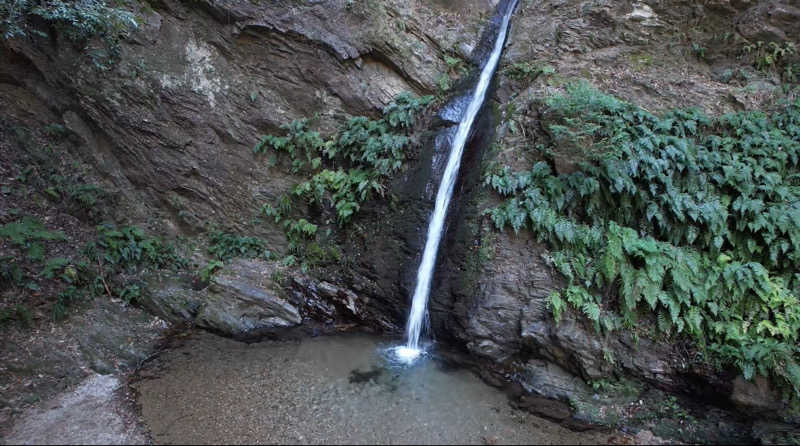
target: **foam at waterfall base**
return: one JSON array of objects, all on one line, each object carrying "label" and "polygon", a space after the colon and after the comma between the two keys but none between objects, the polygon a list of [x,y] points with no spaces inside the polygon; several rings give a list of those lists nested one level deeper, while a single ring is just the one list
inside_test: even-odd
[{"label": "foam at waterfall base", "polygon": [[390,364],[405,366],[412,365],[421,358],[426,355],[426,351],[422,349],[416,349],[404,345],[402,346],[398,346],[392,347],[386,350],[384,355]]}]

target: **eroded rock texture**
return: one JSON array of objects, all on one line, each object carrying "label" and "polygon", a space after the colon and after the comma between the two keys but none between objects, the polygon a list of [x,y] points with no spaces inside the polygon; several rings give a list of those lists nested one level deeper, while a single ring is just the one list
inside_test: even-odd
[{"label": "eroded rock texture", "polygon": [[[473,61],[496,1],[264,1],[204,0],[189,2],[162,0],[138,11],[141,25],[123,43],[119,61],[103,68],[59,34],[0,43],[0,102],[5,126],[61,124],[70,130],[76,156],[94,167],[104,186],[121,194],[120,221],[144,222],[183,235],[197,234],[210,222],[260,233],[277,252],[287,245],[282,230],[274,224],[250,225],[264,203],[273,202],[297,181],[280,166],[271,167],[251,154],[261,136],[296,118],[318,115],[318,128],[327,133],[350,115],[376,115],[398,92],[434,93],[441,75],[450,71],[445,55]],[[462,345],[497,376],[522,384],[529,399],[543,397],[565,401],[591,394],[585,383],[624,373],[664,389],[717,393],[734,405],[775,414],[775,400],[756,397],[765,384],[734,381],[734,376],[695,366],[682,346],[621,335],[602,338],[576,314],[556,325],[546,304],[547,296],[564,282],[547,264],[547,249],[525,234],[497,233],[480,213],[496,200],[479,184],[483,151],[495,135],[501,150],[492,157],[515,168],[530,164],[526,148],[536,143],[548,118],[539,100],[573,78],[585,78],[601,89],[652,110],[695,106],[716,114],[759,105],[778,84],[774,78],[756,75],[727,42],[700,58],[691,44],[710,45],[714,36],[733,33],[750,40],[798,42],[800,5],[797,1],[718,0],[703,2],[676,0],[627,1],[522,0],[514,19],[503,63],[538,62],[551,65],[557,76],[552,82],[521,83],[501,74],[477,136],[467,154],[432,296],[431,317],[437,337]],[[273,266],[250,263],[235,264],[203,291],[167,280],[154,288],[150,308],[167,319],[188,321],[229,335],[246,337],[301,323],[304,317],[322,322],[351,321],[388,331],[401,329],[428,209],[421,205],[434,194],[430,181],[442,159],[430,146],[423,149],[406,174],[392,185],[392,204],[367,205],[344,241],[347,261],[317,276],[291,274],[279,292],[271,281]],[[568,418],[569,407],[555,404],[554,418]],[[574,160],[564,153],[560,169],[570,169]],[[735,78],[734,68],[747,76]]]}]

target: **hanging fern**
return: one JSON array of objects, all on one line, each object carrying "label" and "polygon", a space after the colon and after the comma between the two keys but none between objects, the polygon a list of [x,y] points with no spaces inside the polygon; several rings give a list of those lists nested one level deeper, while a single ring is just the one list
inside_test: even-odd
[{"label": "hanging fern", "polygon": [[[564,292],[551,295],[550,305],[557,320],[561,317],[565,302],[601,327],[634,326],[643,310],[654,313],[659,330],[668,335],[687,335],[725,364],[736,365],[748,379],[756,373],[777,377],[800,395],[798,336],[800,332],[800,308],[798,304],[800,241],[800,100],[782,103],[773,113],[745,112],[712,119],[695,110],[681,110],[658,116],[581,84],[569,86],[566,94],[550,98],[546,104],[559,121],[549,127],[554,143],[583,147],[587,156],[575,174],[555,175],[548,162],[540,161],[525,173],[496,168],[485,176],[485,184],[507,199],[502,205],[486,211],[498,229],[510,226],[515,232],[528,228],[553,249],[553,265],[570,283]],[[605,312],[618,312],[620,324],[604,320]],[[593,296],[618,296],[605,302]]]}]

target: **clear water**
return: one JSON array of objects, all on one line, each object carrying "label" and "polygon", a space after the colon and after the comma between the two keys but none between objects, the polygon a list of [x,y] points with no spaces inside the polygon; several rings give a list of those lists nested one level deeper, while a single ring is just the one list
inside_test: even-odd
[{"label": "clear water", "polygon": [[312,338],[299,341],[270,341],[253,344],[245,344],[204,333],[195,333],[179,347],[166,351],[140,371],[142,378],[134,383],[142,416],[156,444],[494,444],[594,444],[607,442],[608,434],[574,432],[510,406],[504,393],[487,385],[467,370],[450,368],[430,353],[410,367],[387,362],[383,354],[391,340],[363,335],[347,335]]},{"label": "clear water", "polygon": [[407,341],[405,347],[397,347],[398,358],[404,358],[411,362],[419,358],[423,350],[420,345],[420,338],[427,311],[427,304],[434,272],[435,263],[444,229],[446,214],[453,192],[458,173],[463,152],[473,123],[484,101],[486,93],[498,64],[505,40],[511,15],[517,3],[513,0],[503,18],[493,50],[482,70],[471,100],[457,129],[443,176],[436,197],[434,209],[429,224],[426,241],[417,275],[417,280],[406,330]]}]

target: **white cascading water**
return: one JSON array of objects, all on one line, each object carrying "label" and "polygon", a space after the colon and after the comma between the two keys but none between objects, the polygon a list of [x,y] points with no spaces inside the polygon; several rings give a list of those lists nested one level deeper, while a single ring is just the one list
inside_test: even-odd
[{"label": "white cascading water", "polygon": [[417,276],[417,281],[407,326],[407,342],[405,346],[395,348],[395,353],[398,358],[406,362],[414,362],[423,352],[420,347],[420,337],[426,313],[429,294],[438,250],[443,233],[446,214],[453,192],[459,169],[463,151],[473,123],[484,101],[486,93],[499,61],[506,37],[511,15],[518,1],[513,0],[504,15],[493,50],[482,71],[471,101],[458,126],[446,167],[437,193],[434,210],[428,227],[427,238]]}]

